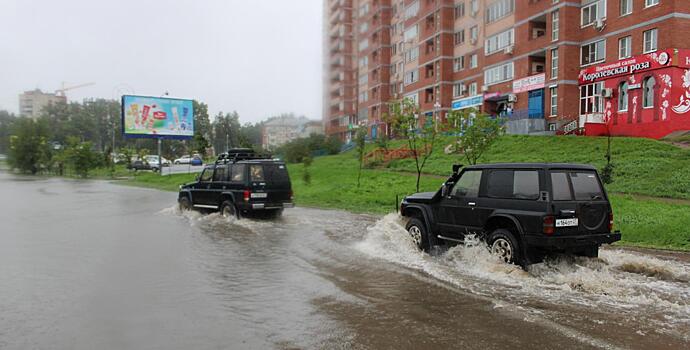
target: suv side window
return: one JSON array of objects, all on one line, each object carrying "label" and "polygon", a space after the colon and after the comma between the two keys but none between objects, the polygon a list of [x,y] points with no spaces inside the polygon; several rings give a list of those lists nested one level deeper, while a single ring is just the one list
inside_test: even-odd
[{"label": "suv side window", "polygon": [[226,181],[226,167],[222,166],[220,167],[216,167],[213,176],[213,181],[216,182],[222,182]]},{"label": "suv side window", "polygon": [[539,174],[537,170],[495,170],[490,172],[488,178],[487,193],[487,197],[513,199],[539,199]]},{"label": "suv side window", "polygon": [[579,201],[584,200],[604,199],[603,194],[598,180],[594,172],[570,172],[570,177],[575,195],[575,199]]},{"label": "suv side window", "polygon": [[570,186],[565,172],[551,172],[551,178],[553,197],[553,201],[565,201],[572,200],[572,195],[570,190]]},{"label": "suv side window", "polygon": [[482,174],[482,170],[469,170],[464,172],[462,176],[458,181],[452,190],[451,195],[455,197],[468,197],[473,198],[478,196]]},{"label": "suv side window", "polygon": [[262,165],[256,165],[256,164],[250,166],[250,177],[252,182],[256,182],[265,181],[264,174],[264,170]]},{"label": "suv side window", "polygon": [[200,182],[207,182],[211,180],[213,173],[213,169],[211,168],[207,168],[205,169],[204,169],[199,179]]},{"label": "suv side window", "polygon": [[244,164],[235,164],[232,166],[231,181],[234,182],[244,182],[245,177],[246,165]]}]

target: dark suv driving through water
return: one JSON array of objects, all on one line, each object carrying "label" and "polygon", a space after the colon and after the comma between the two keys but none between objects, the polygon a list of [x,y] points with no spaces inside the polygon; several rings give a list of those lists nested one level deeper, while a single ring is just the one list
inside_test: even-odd
[{"label": "dark suv driving through water", "polygon": [[428,251],[434,246],[444,243],[455,244],[464,242],[465,236],[473,234],[486,241],[491,251],[506,261],[524,266],[541,261],[545,255],[551,252],[566,252],[584,256],[597,257],[599,246],[621,240],[620,232],[612,232],[613,214],[608,198],[595,168],[587,165],[538,163],[514,163],[477,165],[463,168],[459,165],[453,165],[453,173],[437,192],[419,193],[404,198],[400,207],[401,214],[409,219],[405,227],[419,248]]},{"label": "dark suv driving through water", "polygon": [[280,216],[285,208],[290,208],[294,206],[290,179],[284,162],[273,159],[269,156],[259,156],[249,149],[232,149],[227,153],[220,155],[214,164],[206,166],[195,182],[180,186],[178,201],[181,210],[200,209],[218,211],[224,216],[237,218],[252,213],[257,213],[272,217]]}]

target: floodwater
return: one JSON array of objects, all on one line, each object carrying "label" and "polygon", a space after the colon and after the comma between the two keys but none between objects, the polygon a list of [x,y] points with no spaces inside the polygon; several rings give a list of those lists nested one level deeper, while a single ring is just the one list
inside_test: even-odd
[{"label": "floodwater", "polygon": [[481,245],[455,247],[433,258],[415,250],[396,214],[380,217],[302,208],[287,210],[280,221],[228,220],[215,214],[179,213],[174,206],[176,194],[122,186],[105,182],[17,177],[0,172],[0,349],[101,349],[126,348],[149,349],[429,349],[452,348],[475,349],[529,348],[572,349],[601,348],[677,349],[690,347],[690,260],[687,255],[613,249],[602,250],[600,259],[560,257],[531,267],[528,272],[496,262]]}]

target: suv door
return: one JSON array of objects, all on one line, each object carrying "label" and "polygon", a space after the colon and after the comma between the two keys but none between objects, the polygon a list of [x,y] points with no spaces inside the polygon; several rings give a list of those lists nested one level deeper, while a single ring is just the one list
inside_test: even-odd
[{"label": "suv door", "polygon": [[193,188],[192,195],[193,205],[199,207],[204,207],[208,208],[210,206],[216,207],[218,203],[212,203],[210,198],[211,186],[212,178],[214,169],[211,167],[206,167],[199,176],[199,180],[195,183]]},{"label": "suv door", "polygon": [[570,235],[608,232],[608,220],[611,209],[597,173],[592,170],[550,170],[550,179],[552,190],[552,204],[554,209],[555,223],[555,234]]},{"label": "suv door", "polygon": [[440,234],[448,234],[452,236],[460,237],[466,233],[473,227],[476,220],[473,218],[479,192],[482,175],[482,170],[475,170],[469,169],[462,173],[453,188],[448,195],[441,199],[438,206],[438,211],[437,215]]},{"label": "suv door", "polygon": [[212,204],[220,206],[221,202],[220,200],[222,192],[228,187],[227,178],[228,178],[227,169],[226,165],[220,165],[216,166],[213,174],[209,192],[208,197],[209,204]]}]

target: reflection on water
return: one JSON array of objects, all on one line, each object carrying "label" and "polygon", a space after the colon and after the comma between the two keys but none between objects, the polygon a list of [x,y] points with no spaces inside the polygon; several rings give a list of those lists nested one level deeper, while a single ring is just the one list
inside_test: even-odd
[{"label": "reflection on water", "polygon": [[452,248],[434,258],[416,250],[406,235],[399,217],[393,214],[380,218],[335,211],[298,208],[286,211],[284,217],[276,221],[227,219],[215,214],[180,212],[173,206],[177,194],[120,186],[102,182],[18,178],[0,174],[0,192],[14,200],[1,202],[0,221],[0,348],[294,348],[418,348],[557,348],[681,348],[690,345],[689,263],[670,258],[620,250],[603,250],[600,259],[560,257],[532,267],[527,271],[497,262],[481,244]]}]

